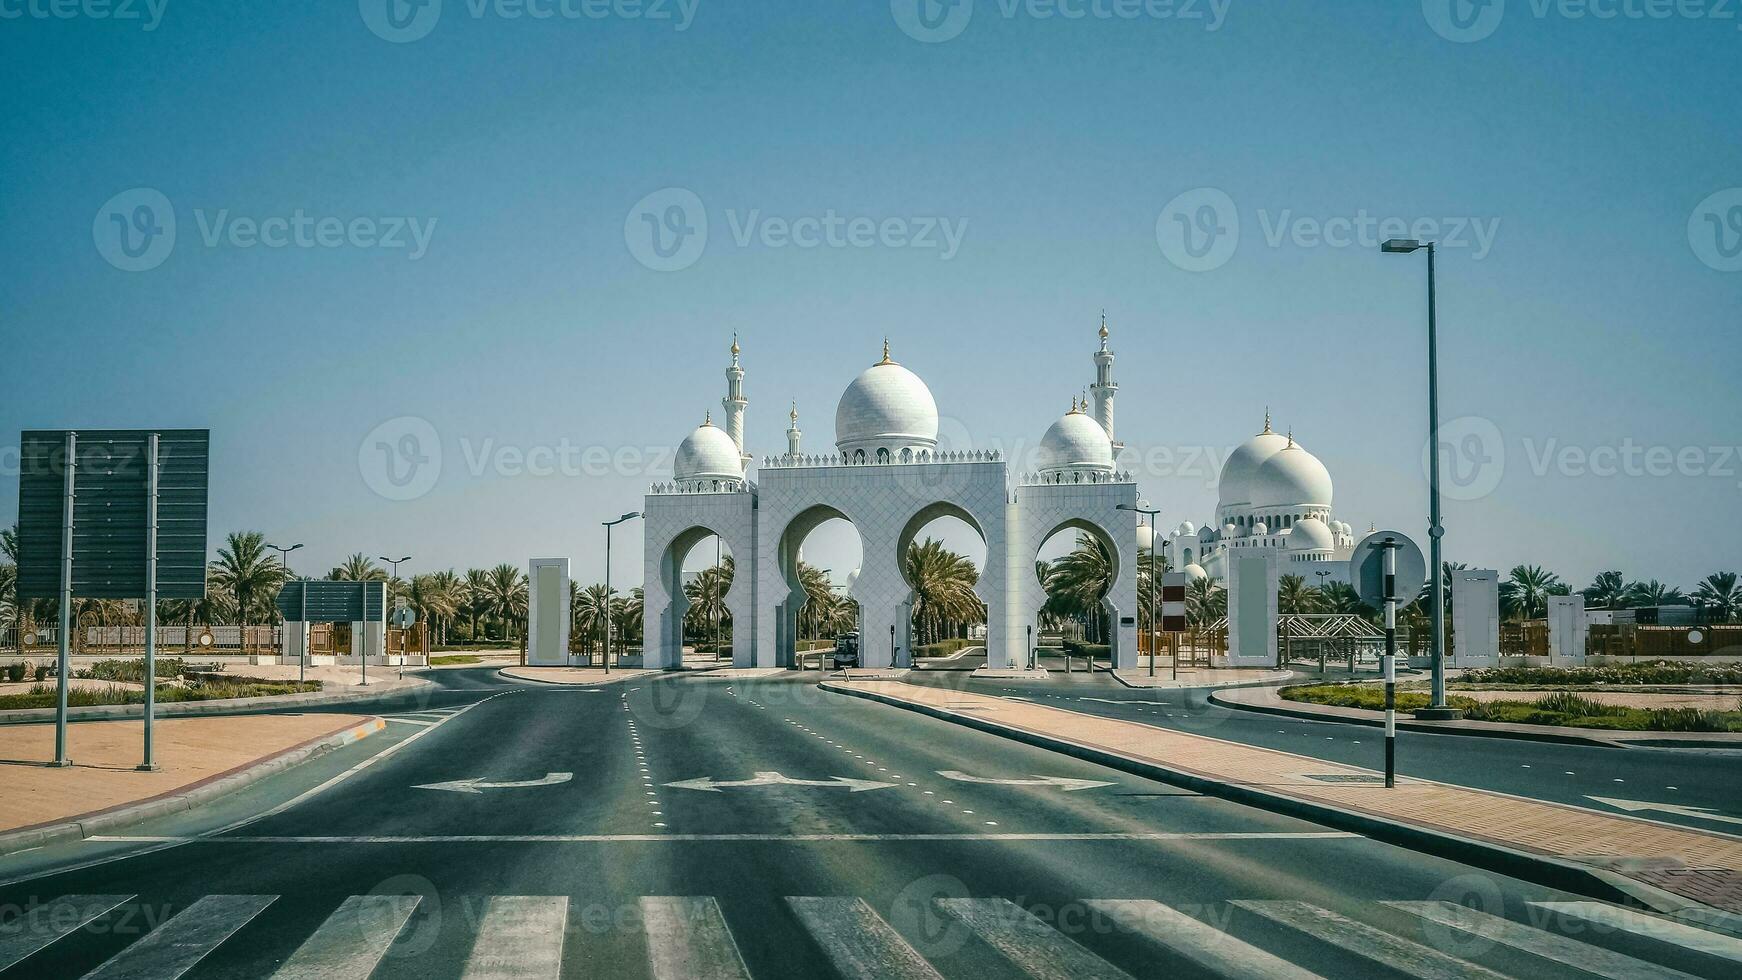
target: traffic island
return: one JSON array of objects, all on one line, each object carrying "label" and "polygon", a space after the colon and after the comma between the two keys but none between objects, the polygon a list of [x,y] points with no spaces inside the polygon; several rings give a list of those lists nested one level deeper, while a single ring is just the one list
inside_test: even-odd
[{"label": "traffic island", "polygon": [[1742,838],[1632,817],[1413,778],[1399,779],[1394,789],[1385,788],[1379,772],[1238,743],[1026,702],[902,683],[872,681],[852,685],[824,682],[824,689],[900,707],[1202,793],[1248,804],[1547,886],[1610,901],[1625,901],[1694,922],[1720,921],[1742,913]]}]

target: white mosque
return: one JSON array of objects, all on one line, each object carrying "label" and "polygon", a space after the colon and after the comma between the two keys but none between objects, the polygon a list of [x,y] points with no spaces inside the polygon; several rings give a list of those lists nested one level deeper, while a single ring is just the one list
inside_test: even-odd
[{"label": "white mosque", "polygon": [[873,667],[904,663],[912,646],[910,626],[913,591],[903,574],[901,557],[920,530],[940,516],[955,516],[980,533],[988,554],[975,590],[986,606],[988,670],[1023,667],[1046,595],[1034,568],[1041,546],[1059,530],[1076,529],[1098,538],[1114,559],[1114,582],[1104,602],[1117,666],[1136,665],[1137,555],[1135,480],[1115,466],[1120,444],[1114,439],[1114,357],[1103,320],[1089,397],[1051,425],[1038,447],[1033,473],[1014,473],[997,451],[941,446],[937,404],[923,380],[893,359],[887,340],[881,357],[848,384],[836,407],[833,449],[807,453],[796,408],[790,413],[785,453],[763,458],[753,475],[743,433],[747,401],[738,343],[732,344],[722,429],[708,413],[675,453],[673,480],[653,486],[645,501],[645,648],[649,666],[672,668],[681,665],[683,612],[682,564],[691,547],[717,534],[735,558],[736,572],[726,600],[734,625],[733,660],[736,666],[792,666],[799,610],[805,598],[797,576],[799,545],[815,527],[833,518],[849,520],[860,536],[863,559],[847,593],[859,603],[863,664]]}]

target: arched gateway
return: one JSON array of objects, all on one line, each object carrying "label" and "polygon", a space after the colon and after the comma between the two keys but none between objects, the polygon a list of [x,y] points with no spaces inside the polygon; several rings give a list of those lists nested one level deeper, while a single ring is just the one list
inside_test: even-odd
[{"label": "arched gateway", "polygon": [[683,441],[675,457],[673,482],[656,484],[646,498],[645,639],[649,664],[672,669],[682,665],[684,597],[681,566],[685,553],[704,537],[718,533],[737,560],[727,603],[733,622],[733,665],[780,668],[794,664],[799,610],[806,598],[798,581],[798,548],[811,529],[837,517],[853,523],[861,538],[863,560],[849,592],[859,605],[863,664],[870,667],[904,665],[913,647],[910,631],[913,591],[902,572],[902,555],[920,529],[939,516],[956,517],[981,534],[987,555],[974,591],[986,605],[988,669],[1025,668],[1028,640],[1044,597],[1033,570],[1035,555],[1046,539],[1063,526],[1088,529],[1113,555],[1114,573],[1107,600],[1115,665],[1136,666],[1136,520],[1135,483],[1115,467],[1112,360],[1103,323],[1092,409],[1086,400],[1052,425],[1039,446],[1038,473],[1014,475],[997,452],[939,448],[937,406],[924,382],[892,359],[886,341],[882,358],[851,382],[837,406],[835,451],[822,456],[803,453],[796,408],[791,412],[785,454],[764,458],[752,482],[743,448],[744,374],[734,341],[722,430],[709,418]]}]

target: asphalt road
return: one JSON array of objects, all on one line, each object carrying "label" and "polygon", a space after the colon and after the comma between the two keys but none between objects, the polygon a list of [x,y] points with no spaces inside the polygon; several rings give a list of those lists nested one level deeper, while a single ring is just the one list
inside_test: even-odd
[{"label": "asphalt road", "polygon": [[[1591,798],[1619,799],[1709,810],[1705,816],[1666,810],[1640,810],[1637,815],[1712,831],[1742,833],[1742,781],[1734,778],[1742,759],[1739,749],[1618,748],[1402,731],[1398,735],[1398,769],[1402,774],[1613,812],[1620,812]],[[1016,697],[1084,713],[1118,718],[1375,769],[1383,768],[1383,733],[1376,727],[1285,717],[1222,707],[1209,701],[1210,689],[1149,690],[1126,688],[1103,673],[1052,674],[1046,682],[970,680],[967,673],[952,671],[909,675],[916,682],[954,687],[990,695]]]},{"label": "asphalt road", "polygon": [[[746,682],[703,677],[643,678],[594,690],[506,685],[484,670],[443,672],[443,690],[394,715],[390,730],[215,805],[32,860],[101,862],[44,875],[0,859],[0,979],[224,977],[736,977],[1502,976],[1651,975],[1649,963],[1714,977],[1742,962],[1742,952],[1713,938],[1698,952],[1637,916],[1594,930],[1584,919],[1614,912],[1596,902],[1557,910],[1538,904],[1579,898],[1263,811],[1197,795],[884,705],[817,691],[814,676]],[[1437,902],[1476,904],[1499,919],[1459,920],[1486,940],[1433,921],[1467,915]]]}]

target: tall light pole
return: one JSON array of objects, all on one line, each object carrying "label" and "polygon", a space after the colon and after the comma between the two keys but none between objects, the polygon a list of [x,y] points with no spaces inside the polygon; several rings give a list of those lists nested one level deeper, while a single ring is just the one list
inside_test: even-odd
[{"label": "tall light pole", "polygon": [[[392,589],[394,583],[398,581],[397,574],[397,568],[398,564],[409,561],[412,556],[406,556],[396,559],[378,555],[378,560],[386,562],[390,565],[388,588]],[[403,678],[403,665],[405,654],[405,639],[402,635],[402,645],[400,671],[400,677]],[[393,612],[397,613],[400,608],[399,601],[396,596],[393,605]],[[383,652],[385,664],[386,652],[386,637],[384,628],[384,645]],[[390,615],[389,622],[393,621]]]},{"label": "tall light pole", "polygon": [[1447,705],[1444,670],[1444,609],[1442,543],[1444,531],[1441,514],[1440,479],[1440,456],[1437,379],[1437,315],[1435,290],[1436,260],[1436,243],[1409,239],[1391,239],[1382,244],[1385,253],[1406,254],[1425,249],[1427,253],[1428,345],[1428,363],[1430,519],[1431,647],[1431,706],[1417,714],[1418,718],[1455,718],[1460,714]]},{"label": "tall light pole", "polygon": [[[1135,505],[1118,504],[1116,509],[1136,512],[1148,516],[1151,533],[1149,550],[1150,558],[1149,584],[1150,640],[1149,676],[1153,678],[1155,674],[1157,621],[1155,604],[1157,569],[1155,548],[1158,534],[1157,509],[1149,509],[1147,500],[1141,500]],[[1177,655],[1174,664],[1175,677],[1177,680]]]},{"label": "tall light pole", "polygon": [[[309,636],[308,625],[306,621],[306,593],[302,599],[305,618],[302,623],[302,634],[299,653],[299,685],[304,681],[308,656]],[[286,580],[291,578],[287,560],[288,553],[302,548],[304,544],[298,543],[287,547],[283,547],[268,543],[267,548],[276,551],[280,554],[281,570]]]},{"label": "tall light pole", "polygon": [[[605,599],[603,612],[605,623],[605,640],[603,658],[604,671],[609,674],[611,647],[612,615],[611,611],[612,593],[610,582],[611,554],[611,531],[617,525],[642,516],[641,512],[628,512],[614,520],[601,522],[606,531],[607,543],[605,559]],[[681,665],[681,634],[680,636],[680,667]]]}]

